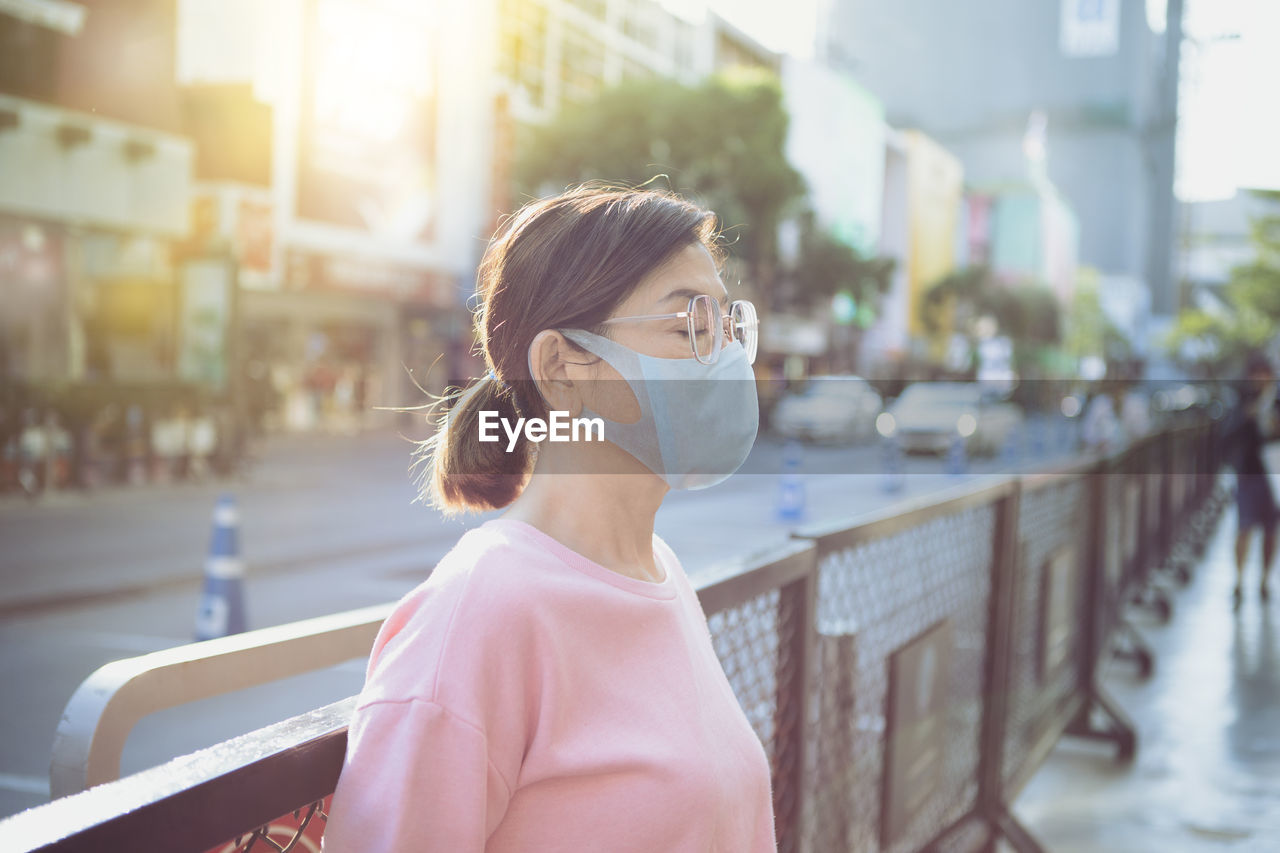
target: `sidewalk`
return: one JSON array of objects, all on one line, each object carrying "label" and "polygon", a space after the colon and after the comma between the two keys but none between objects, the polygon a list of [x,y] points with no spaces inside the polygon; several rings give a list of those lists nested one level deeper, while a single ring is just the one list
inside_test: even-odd
[{"label": "sidewalk", "polygon": [[[1108,665],[1103,685],[1138,726],[1138,753],[1132,766],[1117,765],[1106,752],[1065,739],[1015,804],[1015,811],[1048,850],[1058,853],[1157,851],[1268,851],[1280,849],[1280,594],[1265,604],[1259,600],[1260,538],[1256,534],[1245,578],[1246,601],[1238,613],[1233,613],[1235,510],[1230,504],[1190,585],[1174,594],[1174,618],[1165,626],[1135,621],[1156,653],[1156,672],[1149,682],[1137,680],[1132,663]],[[1280,460],[1274,452],[1267,461],[1273,471],[1280,470]],[[1272,591],[1280,590],[1279,574],[1273,576]]]}]

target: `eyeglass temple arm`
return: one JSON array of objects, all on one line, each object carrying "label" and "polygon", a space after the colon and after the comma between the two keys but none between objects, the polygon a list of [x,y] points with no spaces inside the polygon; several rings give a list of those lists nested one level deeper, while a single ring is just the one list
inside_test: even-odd
[{"label": "eyeglass temple arm", "polygon": [[677,319],[689,317],[691,312],[686,311],[667,314],[639,315],[633,316],[607,319],[603,321],[601,325],[615,323],[660,319]]},{"label": "eyeglass temple arm", "polygon": [[[637,315],[633,316],[605,319],[601,325],[622,322],[642,321],[660,319],[682,319],[691,316],[691,311],[683,311],[667,314]],[[731,313],[722,314],[722,319],[734,319]],[[742,323],[742,325],[758,325],[758,319],[747,323]],[[736,323],[740,321],[733,320]]]}]

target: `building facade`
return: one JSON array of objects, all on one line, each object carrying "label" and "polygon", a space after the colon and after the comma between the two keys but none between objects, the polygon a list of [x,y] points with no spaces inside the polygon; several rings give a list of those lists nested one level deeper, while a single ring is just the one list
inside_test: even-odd
[{"label": "building facade", "polygon": [[730,64],[778,66],[778,59],[714,14],[684,19],[653,0],[493,0],[481,3],[383,0],[131,0],[84,5],[33,0],[0,11],[0,154],[0,244],[3,272],[16,297],[5,314],[1,352],[5,371],[26,381],[87,380],[185,382],[235,400],[248,424],[265,430],[358,429],[414,419],[378,408],[413,407],[479,373],[471,326],[476,267],[489,235],[514,204],[507,189],[518,129],[626,79],[655,75],[690,81]]},{"label": "building facade", "polygon": [[1164,109],[1162,60],[1167,34],[1151,30],[1142,0],[1114,0],[1025,3],[1018,0],[981,0],[965,3],[913,0],[889,4],[865,0],[837,0],[830,14],[826,52],[884,101],[890,124],[924,129],[962,161],[967,182],[977,186],[1027,180],[1028,160],[1025,150],[1029,119],[1038,112],[1044,122],[1046,173],[1079,220],[1079,262],[1107,273],[1137,278],[1155,289],[1156,310],[1173,310],[1167,257],[1172,251],[1168,214],[1172,190],[1172,124]]}]

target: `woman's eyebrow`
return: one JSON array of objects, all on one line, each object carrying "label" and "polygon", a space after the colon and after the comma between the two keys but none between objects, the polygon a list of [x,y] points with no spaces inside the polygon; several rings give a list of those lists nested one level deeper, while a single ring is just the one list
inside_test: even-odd
[{"label": "woman's eyebrow", "polygon": [[[659,302],[660,305],[678,298],[686,302],[694,297],[702,295],[707,295],[705,291],[701,291],[688,288],[680,288],[671,292]],[[727,289],[723,291],[723,295],[715,297],[722,307],[729,301],[729,295]]]}]

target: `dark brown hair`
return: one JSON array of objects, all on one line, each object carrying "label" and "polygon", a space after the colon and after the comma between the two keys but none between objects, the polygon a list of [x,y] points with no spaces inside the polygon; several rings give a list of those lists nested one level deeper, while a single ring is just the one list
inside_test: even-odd
[{"label": "dark brown hair", "polygon": [[493,376],[474,380],[466,390],[446,394],[439,403],[452,406],[438,418],[436,434],[419,444],[414,463],[425,467],[422,497],[447,515],[505,507],[519,495],[534,465],[534,447],[524,438],[508,453],[505,440],[485,444],[478,440],[480,411],[495,411],[505,420],[548,417],[545,403],[531,380],[527,354],[533,338],[545,328],[576,328],[601,331],[600,325],[649,273],[686,246],[704,244],[718,263],[723,260],[713,213],[665,191],[624,189],[587,184],[525,206],[502,225],[489,244],[478,271],[477,308],[474,319],[478,345]]}]

